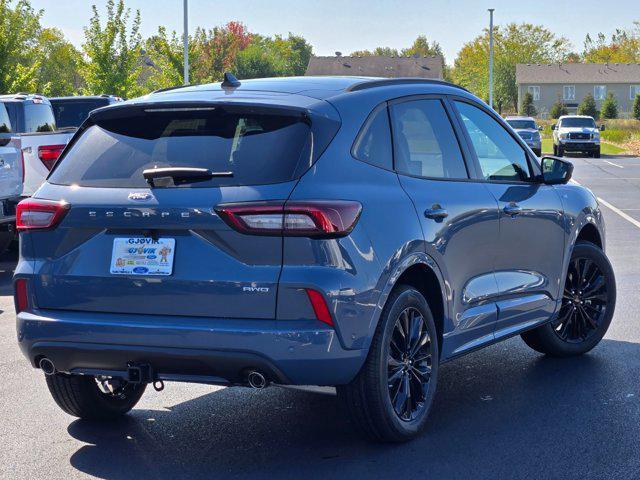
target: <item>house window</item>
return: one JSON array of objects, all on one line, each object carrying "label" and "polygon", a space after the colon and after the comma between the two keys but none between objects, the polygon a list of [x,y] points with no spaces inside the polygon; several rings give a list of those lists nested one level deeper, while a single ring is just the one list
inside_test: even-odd
[{"label": "house window", "polygon": [[539,101],[540,99],[540,87],[538,86],[528,86],[528,92],[531,93],[532,96],[534,101]]},{"label": "house window", "polygon": [[563,100],[568,101],[574,101],[575,99],[575,85],[566,85],[564,86],[563,87]]},{"label": "house window", "polygon": [[607,89],[605,85],[597,85],[595,86],[594,87],[594,96],[595,100],[604,100],[606,96],[607,90]]},{"label": "house window", "polygon": [[631,85],[630,88],[630,100],[635,100],[636,96],[639,95],[640,95],[640,85]]}]

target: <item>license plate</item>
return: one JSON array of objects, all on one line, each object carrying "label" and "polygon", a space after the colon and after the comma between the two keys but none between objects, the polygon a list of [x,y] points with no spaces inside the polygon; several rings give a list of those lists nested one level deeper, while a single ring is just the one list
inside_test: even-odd
[{"label": "license plate", "polygon": [[175,239],[171,238],[160,238],[156,240],[144,237],[132,237],[128,238],[114,238],[110,271],[111,274],[139,275],[149,275],[166,276],[172,274],[173,262],[175,250]]}]

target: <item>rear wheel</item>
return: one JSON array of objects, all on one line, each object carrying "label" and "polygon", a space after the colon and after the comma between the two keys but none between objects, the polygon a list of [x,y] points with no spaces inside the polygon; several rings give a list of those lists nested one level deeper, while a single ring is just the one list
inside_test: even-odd
[{"label": "rear wheel", "polygon": [[60,408],[70,415],[85,419],[104,420],[113,419],[125,414],[135,406],[145,391],[146,384],[132,384],[117,378],[100,378],[88,376],[75,375],[55,374],[46,377],[47,385],[52,396]]},{"label": "rear wheel", "polygon": [[359,430],[373,440],[398,442],[412,439],[420,433],[425,426],[437,386],[438,360],[438,346],[437,333],[432,315],[426,300],[416,289],[404,285],[396,288],[390,296],[384,309],[365,364],[355,379],[348,385],[338,387],[338,393]]},{"label": "rear wheel", "polygon": [[616,289],[614,273],[610,264],[603,251],[595,245],[587,242],[576,244],[571,258],[565,282],[562,302],[557,318],[551,322],[521,335],[525,343],[535,350],[552,356],[563,357],[583,354],[594,348],[604,336],[611,322],[615,308],[616,296]]}]

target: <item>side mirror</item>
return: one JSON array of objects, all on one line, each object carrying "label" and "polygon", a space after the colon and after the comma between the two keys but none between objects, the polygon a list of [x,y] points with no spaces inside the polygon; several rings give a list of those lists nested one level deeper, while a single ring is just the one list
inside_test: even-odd
[{"label": "side mirror", "polygon": [[541,159],[541,161],[543,182],[548,185],[565,184],[571,179],[574,167],[571,162],[551,156],[546,156]]},{"label": "side mirror", "polygon": [[605,131],[605,126],[603,123],[600,127],[600,131]]},{"label": "side mirror", "polygon": [[556,130],[557,126],[557,124],[552,124],[551,128],[552,130]]}]

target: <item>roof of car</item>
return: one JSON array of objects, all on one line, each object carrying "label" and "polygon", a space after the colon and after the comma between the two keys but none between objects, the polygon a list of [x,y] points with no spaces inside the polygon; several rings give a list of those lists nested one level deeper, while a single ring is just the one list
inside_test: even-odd
[{"label": "roof of car", "polygon": [[116,99],[121,98],[114,95],[108,95],[99,95],[77,96],[70,96],[54,97],[50,97],[49,100],[54,101],[73,101],[96,100],[103,100]]},{"label": "roof of car", "polygon": [[592,116],[582,115],[565,115],[561,116],[557,119],[560,120],[566,118],[586,118],[593,119],[593,117]]},{"label": "roof of car", "polygon": [[28,101],[32,101],[35,103],[41,103],[48,104],[50,103],[48,98],[38,94],[20,93],[15,94],[8,94],[0,95],[0,101],[12,101],[19,102]]},{"label": "roof of car", "polygon": [[521,116],[508,116],[504,118],[506,119],[504,120],[521,120],[534,121],[535,123],[535,119],[533,117]]},{"label": "roof of car", "polygon": [[419,78],[394,78],[347,76],[307,76],[303,77],[280,77],[260,79],[241,80],[238,87],[223,87],[222,83],[215,83],[192,86],[183,86],[160,90],[152,93],[150,97],[189,93],[227,90],[242,92],[266,92],[303,95],[319,99],[326,99],[347,92],[358,91],[377,87],[414,84],[419,85],[445,85],[451,87],[456,87],[455,85],[439,80]]}]

